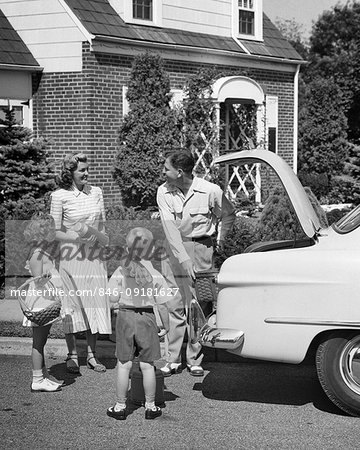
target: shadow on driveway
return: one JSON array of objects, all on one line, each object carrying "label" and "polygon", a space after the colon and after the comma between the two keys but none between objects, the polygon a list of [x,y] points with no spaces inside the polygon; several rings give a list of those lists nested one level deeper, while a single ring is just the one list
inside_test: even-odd
[{"label": "shadow on driveway", "polygon": [[[209,362],[204,364],[204,369],[209,371],[201,384],[202,393],[206,398],[223,401],[240,402],[244,401],[249,402],[290,405],[298,406],[311,403],[318,409],[336,415],[346,415],[331,402],[324,392],[318,380],[316,370],[313,365],[305,364],[295,365],[265,362],[238,358],[240,362]],[[198,385],[195,390],[200,390]]]}]

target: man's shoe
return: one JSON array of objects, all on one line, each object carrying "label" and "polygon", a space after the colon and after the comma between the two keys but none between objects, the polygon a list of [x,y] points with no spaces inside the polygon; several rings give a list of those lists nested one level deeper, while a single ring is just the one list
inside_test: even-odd
[{"label": "man's shoe", "polygon": [[174,374],[178,374],[182,372],[182,368],[180,363],[166,363],[166,365],[160,369],[164,377],[168,377]]},{"label": "man's shoe", "polygon": [[125,420],[126,418],[126,409],[121,409],[117,411],[116,411],[114,406],[107,408],[107,415],[117,420]]},{"label": "man's shoe", "polygon": [[197,365],[187,365],[187,369],[190,373],[190,375],[195,376],[199,376],[197,377],[204,376],[204,371],[202,367]]},{"label": "man's shoe", "polygon": [[44,378],[44,379],[38,382],[32,382],[31,389],[32,392],[54,392],[60,390],[61,385],[54,383],[46,378]]},{"label": "man's shoe", "polygon": [[162,413],[161,409],[157,406],[153,407],[155,408],[149,409],[145,409],[145,419],[154,419],[162,415]]}]

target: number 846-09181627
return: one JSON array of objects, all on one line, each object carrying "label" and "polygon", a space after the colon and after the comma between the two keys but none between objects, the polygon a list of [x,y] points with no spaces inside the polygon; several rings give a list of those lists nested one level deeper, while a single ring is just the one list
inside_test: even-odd
[{"label": "number 846-09181627", "polygon": [[177,294],[179,288],[166,288],[162,287],[162,288],[151,287],[145,288],[143,287],[129,288],[121,289],[114,288],[112,289],[99,289],[99,295],[121,296],[122,295],[129,297],[135,296],[136,297],[157,297],[159,296],[164,297],[169,296],[167,297],[172,297]]}]

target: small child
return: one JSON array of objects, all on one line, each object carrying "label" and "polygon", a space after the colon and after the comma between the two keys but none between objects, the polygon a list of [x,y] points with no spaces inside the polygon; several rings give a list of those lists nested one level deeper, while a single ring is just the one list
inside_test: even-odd
[{"label": "small child", "polygon": [[[167,308],[165,304],[169,298],[168,287],[164,278],[153,266],[149,259],[145,260],[144,256],[149,257],[153,243],[153,234],[145,228],[138,227],[131,230],[126,237],[126,243],[131,255],[137,259],[137,263],[147,269],[152,279],[140,285],[121,266],[116,270],[109,281],[110,301],[114,303],[118,301],[118,310],[116,326],[116,353],[117,357],[116,390],[117,400],[114,406],[108,408],[107,415],[118,420],[126,420],[126,401],[129,383],[129,376],[136,349],[137,351],[142,373],[145,398],[145,419],[154,419],[162,414],[161,409],[155,405],[156,379],[154,361],[161,358],[159,335],[163,336],[169,329],[169,317]],[[162,322],[163,329],[159,334],[154,311],[155,306]]]},{"label": "small child", "polygon": [[[33,277],[42,277],[36,281],[32,281],[29,285],[28,293],[25,302],[31,309],[36,308],[42,309],[48,305],[53,299],[52,293],[45,289],[46,283],[50,278],[54,286],[58,291],[62,290],[61,278],[55,267],[52,256],[47,252],[55,238],[55,226],[54,219],[49,214],[37,213],[32,218],[24,232],[25,239],[29,242],[31,246],[26,267],[30,272]],[[32,347],[32,371],[33,375],[31,388],[32,392],[40,392],[38,391],[51,392],[58,391],[63,383],[57,380],[49,374],[45,366],[44,351],[51,325],[39,326],[24,318],[23,325],[32,327],[33,342]],[[43,290],[44,294],[39,298],[34,297],[34,293]]]}]

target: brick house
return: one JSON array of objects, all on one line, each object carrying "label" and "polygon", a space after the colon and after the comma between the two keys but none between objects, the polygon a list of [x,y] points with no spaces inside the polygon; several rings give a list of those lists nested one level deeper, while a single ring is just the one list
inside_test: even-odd
[{"label": "brick house", "polygon": [[16,119],[27,127],[32,128],[32,115],[30,114],[31,106],[30,104],[33,92],[32,81],[33,76],[42,71],[41,67],[0,9],[0,119],[5,119],[5,112],[1,108],[10,106],[15,112]]},{"label": "brick house", "polygon": [[[0,0],[0,8],[36,60],[36,69],[33,73],[33,92],[23,97],[24,103],[30,99],[31,124],[36,135],[51,137],[53,155],[60,160],[65,153],[76,150],[84,151],[91,156],[91,182],[102,187],[107,202],[119,199],[119,192],[111,176],[112,161],[117,149],[117,137],[122,118],[127,111],[126,88],[134,55],[148,51],[161,55],[170,76],[174,100],[181,99],[183,87],[188,77],[202,68],[216,66],[223,75],[213,85],[213,100],[219,116],[228,124],[220,147],[225,151],[233,151],[242,148],[241,129],[232,137],[229,124],[236,116],[237,105],[253,105],[258,126],[257,137],[265,149],[276,152],[291,164],[296,172],[297,146],[297,96],[299,68],[303,61],[262,11],[262,0],[144,0]],[[9,98],[0,92],[0,102]]]}]

